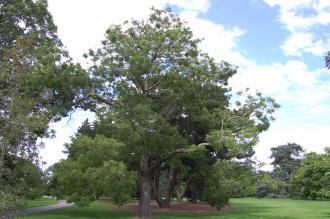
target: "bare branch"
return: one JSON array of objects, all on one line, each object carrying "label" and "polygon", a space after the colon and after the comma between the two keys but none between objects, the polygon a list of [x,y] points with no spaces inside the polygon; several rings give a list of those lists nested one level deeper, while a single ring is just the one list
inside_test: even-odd
[{"label": "bare branch", "polygon": [[145,90],[145,93],[149,93],[147,92],[151,91],[157,87],[160,83],[160,81],[157,82],[153,85]]}]

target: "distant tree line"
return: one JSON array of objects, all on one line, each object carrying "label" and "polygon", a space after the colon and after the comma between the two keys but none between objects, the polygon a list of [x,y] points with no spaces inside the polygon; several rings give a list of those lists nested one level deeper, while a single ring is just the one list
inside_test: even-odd
[{"label": "distant tree line", "polygon": [[289,143],[271,149],[272,152],[271,157],[273,160],[272,164],[273,166],[273,170],[268,172],[266,171],[255,171],[256,175],[256,184],[255,197],[282,198],[287,198],[310,199],[314,200],[317,199],[330,199],[330,189],[329,183],[330,167],[330,158],[329,149],[325,147],[325,152],[320,154],[313,152],[303,154],[304,150],[300,145],[293,143]]}]

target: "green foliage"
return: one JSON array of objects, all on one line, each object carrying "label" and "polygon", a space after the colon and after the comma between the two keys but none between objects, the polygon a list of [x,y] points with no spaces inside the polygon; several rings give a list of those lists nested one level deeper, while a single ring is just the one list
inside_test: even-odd
[{"label": "green foliage", "polygon": [[22,210],[23,210],[25,206],[25,202],[19,197],[13,193],[3,188],[1,188],[0,193],[0,218],[2,219],[6,219],[15,218],[22,214]]},{"label": "green foliage", "polygon": [[268,129],[270,122],[274,119],[272,115],[279,106],[272,98],[264,97],[259,92],[254,95],[248,94],[248,88],[244,95],[241,91],[238,95],[242,100],[237,100],[232,107],[234,109],[215,109],[213,120],[217,123],[213,130],[206,137],[207,142],[211,144],[220,159],[227,159],[236,158],[241,159],[247,157],[251,157],[254,153],[253,148],[258,141],[258,137],[260,133]]},{"label": "green foliage", "polygon": [[256,191],[255,183],[256,179],[256,175],[249,161],[247,161],[240,163],[227,160],[218,161],[212,166],[211,171],[205,175],[205,179],[206,183],[204,187],[203,196],[203,200],[215,207],[220,208],[227,204],[229,199],[233,197],[242,197],[251,196],[255,195]]},{"label": "green foliage", "polygon": [[54,166],[54,177],[58,184],[56,189],[59,194],[65,196],[68,200],[78,204],[80,206],[85,206],[99,197],[103,196],[111,198],[112,201],[117,204],[121,204],[129,200],[132,189],[135,185],[135,175],[127,171],[126,166],[118,159],[123,155],[120,155],[124,145],[116,140],[110,139],[100,135],[96,135],[96,137],[92,138],[85,136],[74,138],[72,143],[66,145],[69,160],[64,160]]},{"label": "green foliage", "polygon": [[[271,148],[271,156],[269,157],[273,159],[272,166],[273,164],[273,170],[270,175],[278,185],[278,187],[276,191],[270,189],[267,191],[266,187],[263,189],[260,186],[259,190],[263,190],[261,193],[266,196],[277,197],[287,197],[291,195],[289,190],[292,190],[291,180],[296,171],[300,165],[302,154],[304,152],[303,148],[299,145],[295,143],[289,143]],[[269,194],[265,193],[269,192]]]},{"label": "green foliage", "polygon": [[271,149],[271,154],[270,158],[275,159],[272,163],[274,169],[272,173],[272,176],[277,179],[287,182],[289,181],[292,175],[299,167],[301,160],[301,155],[304,150],[303,149],[300,145],[293,143],[287,143],[289,144],[279,146],[272,148]]},{"label": "green foliage", "polygon": [[255,195],[256,193],[256,185],[257,175],[254,168],[254,163],[250,160],[248,160],[248,159],[243,162],[231,161],[222,161],[219,166],[219,163],[217,168],[219,172],[220,171],[222,176],[228,181],[230,181],[231,187],[231,192],[230,197],[251,197]]},{"label": "green foliage", "polygon": [[256,197],[260,198],[265,197],[274,198],[281,197],[280,191],[284,188],[286,187],[286,183],[282,181],[278,180],[272,178],[269,173],[265,172],[259,172],[256,186]]},{"label": "green foliage", "polygon": [[88,76],[79,66],[72,63],[56,34],[56,27],[53,22],[51,16],[47,10],[47,2],[42,0],[37,1],[27,0],[2,0],[0,10],[0,108],[1,112],[0,117],[0,139],[1,159],[6,155],[14,155],[22,157],[36,158],[38,153],[37,137],[49,136],[53,134],[47,125],[51,121],[55,121],[66,115],[73,107],[73,103],[80,93],[80,88],[88,84]]},{"label": "green foliage", "polygon": [[[218,108],[210,115],[208,115],[208,124],[212,124],[210,131],[204,138],[210,145],[206,154],[200,153],[204,158],[193,159],[194,163],[189,179],[191,180],[190,189],[195,190],[202,190],[205,181],[216,159],[225,160],[229,160],[249,158],[254,154],[253,148],[258,141],[258,137],[260,133],[268,129],[270,122],[274,119],[272,116],[273,112],[279,107],[272,98],[263,97],[259,92],[254,95],[249,94],[247,89],[246,93],[239,93],[238,97],[241,98],[235,102],[235,105],[225,109]],[[239,167],[239,165],[228,165],[224,162],[222,177],[232,181],[232,185],[236,184],[236,192],[230,193],[233,196],[243,196],[255,194],[255,182],[256,178],[252,168],[248,169]],[[231,174],[229,170],[241,173],[241,177],[237,174]]]},{"label": "green foliage", "polygon": [[230,195],[228,191],[230,186],[228,182],[226,182],[220,181],[222,182],[213,183],[209,185],[207,185],[203,193],[203,200],[207,202],[210,205],[217,208],[219,210],[229,202],[229,197]]},{"label": "green foliage", "polygon": [[329,150],[326,149],[326,152],[323,154],[318,154],[314,152],[309,153],[305,155],[300,167],[296,172],[292,180],[291,192],[294,196],[307,199],[314,199],[318,198],[323,199],[330,199],[330,155]]},{"label": "green foliage", "polygon": [[54,136],[53,130],[49,130],[49,122],[59,120],[62,116],[66,116],[74,107],[75,100],[81,97],[81,88],[89,85],[88,74],[78,65],[72,64],[71,60],[57,36],[56,29],[51,16],[47,9],[47,0],[0,0],[0,7],[0,181],[0,188],[8,188],[16,196],[34,198],[39,197],[43,192],[44,188],[40,178],[41,172],[36,166],[39,158],[38,153],[42,143],[38,143],[38,138]]},{"label": "green foliage", "polygon": [[225,177],[223,173],[223,169],[222,162],[217,162],[212,168],[210,175],[207,176],[205,180],[205,185],[203,189],[203,200],[205,201],[212,206],[216,207],[218,210],[229,202],[229,199],[232,195],[233,185],[231,180]]},{"label": "green foliage", "polygon": [[30,199],[34,199],[42,196],[44,192],[45,186],[44,188],[44,183],[42,177],[42,171],[34,164],[30,161],[18,157],[10,156],[12,157],[6,156],[4,164],[4,170],[0,178],[0,185],[6,188],[6,187],[11,189],[12,193],[20,197],[24,197]]}]

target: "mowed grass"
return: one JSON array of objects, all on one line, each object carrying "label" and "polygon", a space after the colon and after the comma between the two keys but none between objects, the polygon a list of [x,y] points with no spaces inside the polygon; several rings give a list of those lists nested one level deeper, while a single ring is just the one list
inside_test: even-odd
[{"label": "mowed grass", "polygon": [[58,201],[52,198],[43,197],[38,199],[32,200],[28,200],[27,202],[27,206],[28,208],[32,208],[44,206],[50,205],[58,203]]},{"label": "mowed grass", "polygon": [[[153,219],[186,219],[190,218],[209,219],[323,219],[330,218],[330,201],[309,201],[301,200],[279,199],[259,199],[246,198],[242,199],[231,199],[231,210],[227,212],[211,213],[210,214],[204,213],[164,213],[154,213]],[[94,219],[131,219],[136,216],[136,212],[121,212],[111,211],[108,203],[97,202],[86,208],[79,208],[75,206],[69,208],[57,210],[45,213],[37,214],[24,217],[24,219]]]}]

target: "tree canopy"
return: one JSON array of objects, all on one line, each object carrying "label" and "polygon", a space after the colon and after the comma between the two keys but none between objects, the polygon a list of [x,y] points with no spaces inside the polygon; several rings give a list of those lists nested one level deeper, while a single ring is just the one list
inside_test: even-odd
[{"label": "tree canopy", "polygon": [[72,63],[70,58],[58,38],[56,33],[56,29],[51,16],[47,10],[47,1],[18,0],[12,1],[2,0],[0,3],[0,76],[0,134],[1,156],[9,153],[32,158],[36,155],[37,146],[36,141],[38,137],[47,136],[53,134],[48,128],[48,122],[59,120],[62,116],[66,116],[74,107],[73,101],[79,96],[81,88],[88,83],[88,76],[79,66]]},{"label": "tree canopy", "polygon": [[[272,114],[278,106],[272,98],[264,97],[259,93],[252,95],[248,92],[237,94],[242,99],[234,104],[230,104],[230,88],[227,80],[236,73],[236,67],[224,62],[218,63],[198,48],[199,40],[194,38],[191,30],[175,15],[169,10],[153,9],[146,20],[132,20],[121,25],[112,25],[106,32],[106,37],[99,50],[90,50],[85,56],[91,60],[93,64],[88,70],[93,86],[85,90],[86,96],[80,100],[96,111],[97,119],[90,125],[87,121],[67,147],[68,159],[58,164],[55,175],[60,182],[68,185],[64,188],[66,196],[79,203],[87,203],[93,200],[99,195],[107,195],[114,199],[119,191],[126,194],[129,190],[115,191],[117,184],[108,179],[113,177],[134,180],[134,174],[130,172],[136,172],[139,197],[139,216],[148,218],[151,214],[150,203],[152,194],[160,203],[164,198],[157,194],[166,175],[167,189],[165,200],[169,200],[175,186],[175,180],[180,178],[178,173],[184,169],[204,168],[212,168],[212,159],[242,159],[254,155],[253,146],[257,143],[259,133],[266,130],[273,119]],[[208,160],[209,166],[201,163],[197,164],[193,154]],[[184,156],[193,166],[182,168]],[[110,190],[102,190],[103,186],[93,187],[98,182]],[[189,174],[180,179],[188,182]],[[70,186],[67,182],[80,181]],[[120,202],[127,200],[119,198]]]}]

